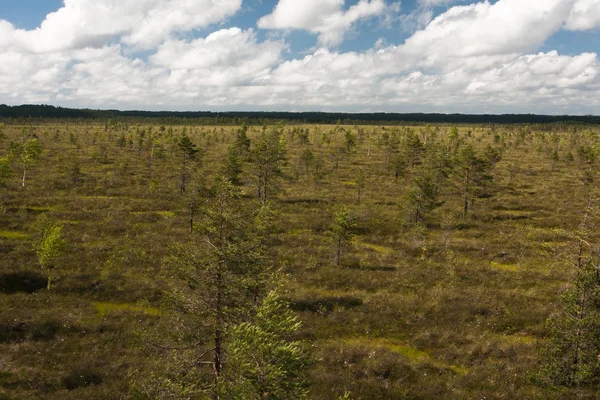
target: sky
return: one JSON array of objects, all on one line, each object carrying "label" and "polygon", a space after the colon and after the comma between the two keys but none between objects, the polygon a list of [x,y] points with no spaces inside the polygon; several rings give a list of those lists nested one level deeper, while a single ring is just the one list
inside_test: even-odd
[{"label": "sky", "polygon": [[67,107],[132,110],[293,111],[387,112],[600,114],[600,89],[600,0],[258,0],[0,0],[0,104],[48,104]]}]

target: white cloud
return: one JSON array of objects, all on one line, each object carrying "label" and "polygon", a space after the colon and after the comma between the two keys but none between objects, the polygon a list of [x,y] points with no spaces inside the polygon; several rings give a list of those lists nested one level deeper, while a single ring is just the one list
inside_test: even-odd
[{"label": "white cloud", "polygon": [[[592,88],[597,88],[599,74],[596,54],[588,53],[572,57],[559,55],[556,51],[531,55],[524,55],[482,70],[476,70],[467,65],[450,69],[432,70],[415,68],[413,63],[401,64],[403,49],[398,47],[375,52],[359,53],[333,53],[326,50],[321,50],[303,59],[286,62],[273,72],[271,84],[277,87],[283,94],[281,100],[291,96],[292,104],[296,104],[335,108],[341,105],[361,110],[369,106],[390,111],[430,111],[499,112],[506,107],[513,107],[512,112],[525,106],[527,111],[546,112],[564,109],[563,99],[569,99],[567,112],[582,112],[580,99],[585,97],[587,110],[600,104]],[[390,63],[399,63],[395,69],[389,69]]]},{"label": "white cloud", "polygon": [[426,27],[432,21],[434,13],[433,9],[438,6],[445,6],[465,0],[417,0],[417,7],[408,14],[399,15],[398,20],[400,21],[402,28],[405,32],[413,33]]},{"label": "white cloud", "polygon": [[[272,13],[260,19],[258,23],[259,28],[266,29],[278,29],[282,30],[295,29],[307,30],[319,35],[319,43],[326,46],[332,46],[339,45],[344,39],[345,34],[357,21],[375,16],[382,15],[387,6],[384,0],[361,0],[347,10],[344,10],[345,0],[279,0]],[[392,9],[397,10],[397,4]]]},{"label": "white cloud", "polygon": [[492,5],[487,1],[466,6],[456,6],[436,18],[423,30],[416,33],[406,41],[405,50],[409,53],[426,57],[428,62],[433,65],[447,63],[455,59],[478,56],[492,56],[515,55],[534,50],[562,26],[570,8],[570,1],[560,0],[501,0]]},{"label": "white cloud", "polygon": [[202,87],[243,85],[248,84],[269,74],[272,68],[280,62],[280,56],[285,46],[284,41],[266,41],[258,44],[256,35],[252,30],[244,31],[238,28],[222,29],[204,38],[200,38],[189,42],[174,40],[165,42],[150,59],[153,64],[167,68],[172,71],[169,81],[171,85],[180,82],[185,91],[191,90],[200,91]]},{"label": "white cloud", "polygon": [[578,89],[585,89],[584,85],[589,85],[593,83],[598,74],[597,63],[597,55],[593,53],[584,53],[578,56],[561,56],[555,51],[522,56],[511,62],[477,75],[466,88],[467,93],[491,94],[510,93],[517,95],[521,92],[535,92],[539,90],[554,91],[565,88]]},{"label": "white cloud", "polygon": [[462,0],[418,0],[418,4],[421,6],[426,7],[431,7],[449,4],[454,3],[461,1]]},{"label": "white cloud", "polygon": [[576,0],[574,5],[568,18],[565,25],[567,29],[574,30],[589,30],[600,26],[600,1],[596,0]]},{"label": "white cloud", "polygon": [[[89,47],[100,47],[116,38],[120,39],[123,43],[144,49],[153,48],[174,33],[206,27],[213,23],[217,23],[234,14],[241,8],[242,0],[75,0],[65,0],[64,6],[55,12],[49,14],[38,28],[30,31],[22,30],[13,30],[12,39],[26,49],[37,53],[60,51]],[[0,34],[3,29],[0,23]]]},{"label": "white cloud", "polygon": [[[386,4],[383,0],[359,1],[354,7],[344,8],[344,0],[308,0],[291,2],[278,14],[278,7],[288,2],[282,0],[266,20],[277,29],[305,29],[317,34],[325,47],[299,59],[286,53],[290,45],[273,34],[262,40],[255,30],[226,27],[200,38],[191,38],[188,31],[220,21],[233,13],[241,2],[232,0],[162,1],[157,0],[115,1],[67,0],[64,7],[33,31],[18,30],[8,22],[0,20],[0,104],[45,103],[76,107],[166,109],[271,109],[353,111],[393,111],[593,113],[600,107],[600,72],[597,54],[562,55],[555,51],[538,53],[540,45],[560,29],[590,29],[596,22],[576,23],[579,14],[594,22],[595,3],[583,0],[500,0],[492,4],[487,1],[451,8],[431,21],[422,21],[423,27],[403,44],[390,45],[379,40],[374,49],[358,52],[336,52],[326,47],[341,40],[356,22],[369,15],[380,15],[383,21],[390,11],[399,11],[399,2]],[[135,48],[148,48],[152,55],[142,59],[130,55]],[[187,13],[182,17],[174,7],[176,3]],[[171,7],[173,18],[165,8]]]}]

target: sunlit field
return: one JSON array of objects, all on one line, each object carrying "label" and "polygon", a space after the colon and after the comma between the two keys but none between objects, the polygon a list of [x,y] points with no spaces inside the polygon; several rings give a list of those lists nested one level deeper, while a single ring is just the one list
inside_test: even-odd
[{"label": "sunlit field", "polygon": [[[202,229],[203,200],[223,175],[240,192],[239,209],[254,209],[267,204],[272,213],[268,256],[263,261],[283,287],[278,290],[302,325],[288,339],[297,341],[310,360],[305,369],[309,399],[538,399],[597,398],[598,365],[576,369],[584,363],[585,329],[597,322],[598,303],[589,312],[589,324],[572,329],[551,321],[561,321],[572,304],[563,295],[576,293],[582,260],[596,252],[599,232],[596,230],[600,129],[586,125],[448,125],[421,126],[285,125],[254,126],[165,125],[128,122],[6,125],[0,141],[0,399],[121,399],[152,398],[139,387],[178,358],[178,349],[187,339],[167,323],[178,311],[167,292],[176,278],[167,267],[173,248],[196,239]],[[562,334],[582,344],[581,358],[559,363],[553,355],[553,339]],[[58,226],[63,245],[47,261],[40,259],[41,226]],[[268,171],[261,161],[261,143],[278,147]],[[187,366],[210,385],[214,370],[201,364]],[[25,158],[27,140],[35,140],[42,152]],[[181,345],[158,350],[154,344],[161,337]],[[171,370],[173,382],[186,382],[179,364]],[[187,136],[199,152],[186,154],[181,139]],[[336,219],[347,218],[344,237],[337,236]],[[590,302],[598,301],[598,288],[586,292]],[[246,133],[251,147],[240,149],[240,139]],[[561,382],[571,367],[576,378]]]}]

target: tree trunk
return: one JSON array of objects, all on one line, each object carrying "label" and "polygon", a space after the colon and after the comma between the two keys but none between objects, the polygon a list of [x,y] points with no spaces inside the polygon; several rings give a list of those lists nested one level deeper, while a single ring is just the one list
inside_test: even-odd
[{"label": "tree trunk", "polygon": [[421,205],[421,193],[419,193],[417,200],[415,220],[415,224],[416,226],[419,222],[421,218],[421,211],[420,213]]},{"label": "tree trunk", "polygon": [[193,227],[194,213],[193,206],[191,206],[190,209],[190,221],[189,219],[190,227],[190,234],[193,233]]},{"label": "tree trunk", "polygon": [[464,201],[463,218],[466,218],[468,213],[469,203],[469,198],[470,178],[470,171],[467,171],[465,178],[465,196]]},{"label": "tree trunk", "polygon": [[222,341],[223,312],[222,307],[222,300],[223,290],[222,285],[223,277],[221,272],[217,272],[217,286],[215,314],[214,346],[214,367],[215,381],[221,376],[222,370],[222,356],[223,352]]},{"label": "tree trunk", "polygon": [[182,196],[185,192],[186,188],[186,160],[185,155],[184,153],[183,164],[182,173],[181,177],[180,188],[180,193]]}]

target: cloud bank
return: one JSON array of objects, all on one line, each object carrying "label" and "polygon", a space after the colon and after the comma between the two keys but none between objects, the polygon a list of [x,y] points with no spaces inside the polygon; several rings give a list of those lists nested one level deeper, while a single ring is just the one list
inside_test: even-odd
[{"label": "cloud bank", "polygon": [[[243,29],[227,25],[227,21],[242,9],[242,0],[105,0],[66,0],[63,7],[48,16],[37,29],[29,30],[17,29],[11,22],[0,19],[0,104],[42,103],[80,107],[188,110],[277,110],[466,112],[596,113],[600,102],[596,94],[600,86],[597,54],[591,52],[572,55],[560,54],[556,49],[540,53],[541,46],[553,35],[561,30],[584,31],[600,28],[600,0],[500,0],[494,3],[486,1],[469,4],[436,0],[423,0],[418,12],[426,12],[436,5],[446,4],[447,10],[433,19],[429,15],[406,41],[387,46],[380,44],[367,51],[341,53],[336,47],[364,21],[398,24],[408,23],[408,14],[390,20],[390,15],[400,11],[399,3],[380,0],[361,0],[349,7],[344,0],[278,0],[270,13],[256,21],[256,28]],[[261,32],[300,30],[315,34],[318,46],[311,54],[296,58],[290,57],[288,38],[258,34]],[[200,30],[212,32],[201,37],[194,34]]]}]

